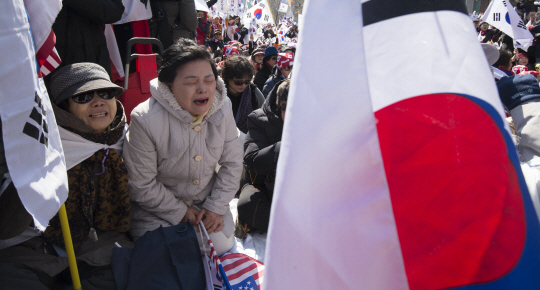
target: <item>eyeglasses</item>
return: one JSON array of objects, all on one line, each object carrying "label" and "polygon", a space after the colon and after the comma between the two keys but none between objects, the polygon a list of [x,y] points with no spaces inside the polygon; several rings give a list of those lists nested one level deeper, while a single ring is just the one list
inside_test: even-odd
[{"label": "eyeglasses", "polygon": [[284,66],[282,69],[286,71],[288,71],[292,70],[292,66]]},{"label": "eyeglasses", "polygon": [[72,97],[72,100],[76,103],[80,104],[84,104],[90,102],[94,97],[94,92],[96,92],[98,96],[102,98],[102,99],[109,100],[114,98],[115,96],[114,91],[110,90],[100,90],[98,91],[94,91],[88,92],[78,95]]},{"label": "eyeglasses", "polygon": [[246,81],[240,80],[233,80],[234,84],[238,86],[245,85],[249,85],[251,81],[249,80],[244,80]]},{"label": "eyeglasses", "polygon": [[276,61],[277,61],[277,57],[272,57],[269,59]]}]

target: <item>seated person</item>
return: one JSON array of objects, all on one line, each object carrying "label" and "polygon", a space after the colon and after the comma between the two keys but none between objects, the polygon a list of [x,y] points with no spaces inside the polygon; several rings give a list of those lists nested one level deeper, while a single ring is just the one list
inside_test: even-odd
[{"label": "seated person", "polygon": [[264,86],[262,92],[265,98],[267,97],[269,93],[274,87],[276,82],[288,78],[292,70],[294,62],[294,57],[293,53],[279,53],[277,59],[277,63],[276,65],[278,69],[269,77]]},{"label": "seated person", "polygon": [[233,56],[226,59],[222,67],[222,75],[224,83],[226,87],[227,95],[232,103],[232,109],[236,124],[239,130],[243,133],[247,133],[247,123],[248,115],[253,111],[261,107],[264,102],[264,97],[260,91],[251,81],[254,72],[253,67],[250,62],[246,57],[238,56]]},{"label": "seated person", "polygon": [[[239,187],[242,170],[242,143],[239,137],[224,83],[218,76],[209,52],[206,48],[186,39],[181,39],[162,53],[162,63],[158,73],[158,78],[150,82],[152,96],[146,101],[138,105],[131,113],[131,121],[124,145],[124,158],[130,175],[129,190],[132,206],[131,234],[136,240],[147,232],[163,226],[172,226],[188,221],[195,225],[202,221],[210,236],[218,255],[225,253],[234,245],[234,224],[229,205]],[[220,167],[216,173],[218,163]]]},{"label": "seated person", "polygon": [[[112,83],[105,69],[98,64],[90,63],[78,63],[65,66],[54,73],[51,78],[51,98],[60,133],[66,161],[69,191],[65,205],[83,289],[116,289],[110,265],[112,250],[116,242],[125,248],[134,246],[125,233],[130,229],[130,205],[128,189],[128,174],[121,155],[125,130],[125,116],[122,104],[114,98],[123,92],[122,88]],[[14,271],[8,279],[2,279],[2,287],[9,289],[58,289],[71,288],[70,276],[58,213],[51,221],[43,234],[4,249],[0,251],[0,264],[4,267],[20,267],[20,271]]]},{"label": "seated person", "polygon": [[270,215],[270,210],[274,187],[277,163],[279,155],[282,133],[290,84],[290,78],[278,83],[261,108],[254,111],[248,117],[248,131],[244,145],[245,152],[244,161],[248,182],[242,189],[237,206],[238,214],[235,232],[235,237],[244,238],[245,234],[252,231],[267,232]]}]

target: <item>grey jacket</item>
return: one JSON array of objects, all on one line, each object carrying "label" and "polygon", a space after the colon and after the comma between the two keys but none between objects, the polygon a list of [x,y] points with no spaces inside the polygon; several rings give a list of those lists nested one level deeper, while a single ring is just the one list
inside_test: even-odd
[{"label": "grey jacket", "polygon": [[[135,108],[131,114],[131,121],[124,144],[123,156],[130,176],[129,187],[132,210],[131,234],[137,239],[147,231],[155,229],[161,225],[166,226],[176,225],[182,220],[189,206],[196,206],[224,216],[224,220],[232,220],[229,204],[239,187],[242,170],[243,150],[233,116],[230,101],[227,97],[224,83],[219,77],[213,105],[203,121],[198,125],[189,124],[194,120],[190,113],[182,109],[167,86],[155,79],[150,82],[152,97]],[[234,230],[234,223],[224,222],[223,233],[230,238]],[[221,167],[216,174],[216,167],[219,163]]]}]

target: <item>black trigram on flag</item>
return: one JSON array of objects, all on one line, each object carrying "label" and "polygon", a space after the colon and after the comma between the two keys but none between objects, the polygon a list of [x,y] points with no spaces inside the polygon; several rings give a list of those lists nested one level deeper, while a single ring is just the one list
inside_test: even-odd
[{"label": "black trigram on flag", "polygon": [[259,4],[261,8],[264,8],[266,6],[262,3]]},{"label": "black trigram on flag", "polygon": [[494,13],[493,16],[493,20],[496,21],[500,21],[500,13]]},{"label": "black trigram on flag", "polygon": [[[34,106],[29,116],[30,120],[26,123],[23,129],[23,133],[37,140],[42,144],[48,147],[48,127],[47,123],[45,119],[46,113],[44,109],[41,100],[36,91],[35,96],[35,102],[38,107]],[[35,123],[31,121],[32,119]]]},{"label": "black trigram on flag", "polygon": [[517,26],[520,28],[525,29],[527,29],[525,23],[524,22],[520,20]]},{"label": "black trigram on flag", "polygon": [[269,15],[265,15],[264,20],[264,21],[268,21],[269,17]]},{"label": "black trigram on flag", "polygon": [[251,18],[251,13],[247,13],[246,16],[246,18]]}]

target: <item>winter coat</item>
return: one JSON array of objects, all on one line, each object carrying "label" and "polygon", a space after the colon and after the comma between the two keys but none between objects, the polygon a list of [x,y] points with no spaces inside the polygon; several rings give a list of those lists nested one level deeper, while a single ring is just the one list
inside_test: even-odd
[{"label": "winter coat", "polygon": [[[28,227],[22,235],[15,237],[10,240],[0,240],[0,263],[11,263],[22,264],[31,269],[45,273],[52,277],[58,274],[68,267],[68,261],[66,257],[59,257],[50,253],[48,248],[45,244],[45,239],[32,229],[34,227]],[[111,264],[112,248],[116,247],[115,242],[117,242],[123,247],[132,248],[133,244],[125,233],[120,233],[116,231],[104,231],[96,230],[96,239],[87,239],[84,243],[81,248],[76,251],[78,261],[82,261],[92,266],[103,266]],[[58,125],[61,127],[71,128],[83,133],[91,133],[91,128],[78,118],[52,104]],[[125,123],[125,118],[123,106],[117,101],[118,115],[121,119],[115,121],[115,126],[110,130],[123,130]],[[69,147],[71,143],[67,143],[62,137],[62,144],[65,151],[71,151]],[[74,225],[70,219],[70,226],[73,230]],[[70,186],[74,180],[70,178],[69,180]],[[68,200],[72,197],[68,195]],[[9,248],[4,248],[7,244]],[[15,216],[12,218],[19,218]]]},{"label": "winter coat", "polygon": [[[246,169],[246,177],[249,183],[255,186],[265,186],[270,198],[272,197],[275,180],[275,171],[279,154],[284,121],[281,117],[281,111],[276,104],[277,96],[277,89],[274,89],[270,93],[262,107],[251,113],[248,117],[248,132],[245,139],[244,148],[245,152],[244,157],[244,165]],[[279,86],[281,81],[276,84],[275,88]]]},{"label": "winter coat", "polygon": [[[263,95],[260,91],[254,84],[250,84],[251,92],[251,97],[252,95],[251,101],[253,110],[260,109],[265,101],[265,99]],[[235,118],[240,105],[241,98],[242,94],[240,94],[236,96],[232,95],[229,95],[229,99],[231,100],[232,104],[233,114]]]},{"label": "winter coat", "polygon": [[224,44],[223,41],[215,39],[213,39],[208,42],[208,46],[212,49],[212,52],[214,52],[219,49],[223,51]]},{"label": "winter coat", "polygon": [[[130,175],[129,188],[132,205],[131,235],[135,238],[141,237],[146,231],[157,229],[160,225],[170,226],[179,224],[187,212],[188,207],[195,206],[224,216],[224,227],[222,231],[227,237],[231,237],[234,230],[229,204],[238,190],[242,171],[242,142],[239,137],[224,83],[218,78],[214,101],[210,110],[201,123],[197,125],[189,124],[195,120],[189,112],[181,108],[168,86],[155,79],[150,82],[152,97],[135,108],[131,114],[131,123],[126,136],[123,155]],[[219,163],[220,169],[216,174],[216,167]]]},{"label": "winter coat", "polygon": [[172,32],[172,36],[173,42],[180,38],[194,39],[194,35],[193,35],[196,31],[198,26],[197,15],[195,8],[195,4],[194,0],[181,0],[183,1],[163,2],[161,3],[167,19],[170,29]]},{"label": "winter coat", "polygon": [[272,68],[265,64],[264,65],[264,60],[263,62],[257,71],[257,72],[253,81],[253,82],[257,87],[260,91],[262,91],[266,82],[268,79],[272,74]]},{"label": "winter coat", "polygon": [[202,45],[206,44],[205,43],[205,39],[209,37],[210,33],[211,24],[208,20],[207,22],[208,17],[208,13],[204,11],[205,16],[203,20],[202,18],[198,23],[197,34],[196,38],[197,44]]},{"label": "winter coat", "polygon": [[266,98],[270,92],[274,87],[276,83],[277,82],[278,82],[285,79],[285,78],[279,69],[278,69],[275,74],[272,74],[265,83],[263,88],[262,93],[264,96]]},{"label": "winter coat", "polygon": [[62,9],[57,16],[52,28],[56,36],[56,42],[55,46],[62,61],[61,66],[75,63],[86,62],[92,62],[100,65],[106,69],[110,76],[111,73],[110,59],[104,32],[105,24],[113,23],[120,20],[124,11],[124,7],[121,0],[95,0],[91,1],[83,0],[64,0]]}]

